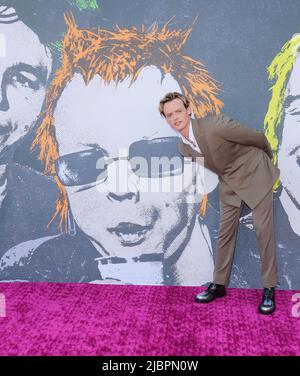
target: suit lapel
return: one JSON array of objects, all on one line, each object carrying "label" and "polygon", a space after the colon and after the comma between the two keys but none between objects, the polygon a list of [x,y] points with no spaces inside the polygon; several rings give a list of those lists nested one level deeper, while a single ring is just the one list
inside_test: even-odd
[{"label": "suit lapel", "polygon": [[205,145],[203,148],[203,139],[202,135],[203,131],[203,127],[200,121],[200,120],[195,119],[191,119],[191,122],[194,135],[199,147],[201,148],[199,149],[203,152],[205,148]]},{"label": "suit lapel", "polygon": [[217,172],[217,169],[213,162],[206,136],[205,132],[205,124],[200,120],[202,119],[192,119],[192,125],[194,134],[197,142],[206,160],[207,164],[212,171]]},{"label": "suit lapel", "polygon": [[195,132],[198,133],[198,128],[199,128],[196,123],[195,125],[195,120],[193,119],[191,119],[191,121],[193,132],[199,147],[200,147],[201,153],[197,152],[193,147],[188,144],[184,143],[181,139],[181,143],[184,150],[189,154],[196,157],[199,156],[203,157],[202,150],[203,152],[203,150],[200,143],[199,142],[200,136],[199,138],[197,134],[195,134]]}]

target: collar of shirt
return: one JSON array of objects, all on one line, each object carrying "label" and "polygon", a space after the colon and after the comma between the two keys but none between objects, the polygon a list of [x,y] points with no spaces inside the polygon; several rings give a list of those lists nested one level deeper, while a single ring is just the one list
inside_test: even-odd
[{"label": "collar of shirt", "polygon": [[181,133],[180,135],[182,139],[182,141],[186,144],[190,145],[192,148],[200,153],[201,153],[200,149],[198,145],[194,135],[191,121],[190,120],[189,127],[189,140],[187,140]]}]

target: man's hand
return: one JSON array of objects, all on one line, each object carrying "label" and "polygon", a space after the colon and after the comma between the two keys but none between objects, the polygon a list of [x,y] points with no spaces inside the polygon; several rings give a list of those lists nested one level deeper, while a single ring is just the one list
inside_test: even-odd
[{"label": "man's hand", "polygon": [[272,161],[273,158],[273,152],[269,143],[267,139],[266,138],[265,148],[264,146],[264,151]]},{"label": "man's hand", "polygon": [[267,154],[272,161],[273,158],[273,151],[271,150],[266,152],[268,153]]},{"label": "man's hand", "polygon": [[0,165],[0,209],[1,207],[7,192],[7,186],[6,169],[6,165]]}]

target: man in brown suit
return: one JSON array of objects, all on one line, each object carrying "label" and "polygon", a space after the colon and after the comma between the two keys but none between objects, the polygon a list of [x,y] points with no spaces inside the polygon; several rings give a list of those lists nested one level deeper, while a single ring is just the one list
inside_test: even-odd
[{"label": "man in brown suit", "polygon": [[216,253],[213,282],[209,284],[208,288],[196,296],[196,301],[200,303],[207,303],[226,295],[226,287],[229,283],[240,214],[245,202],[252,210],[253,220],[261,257],[261,279],[264,286],[262,300],[258,311],[263,314],[271,314],[275,309],[275,288],[278,283],[278,279],[273,222],[273,185],[279,176],[279,170],[271,161],[272,151],[264,134],[260,132],[242,126],[232,119],[222,114],[196,119],[190,119],[191,109],[189,101],[185,96],[179,93],[169,93],[160,101],[159,110],[171,127],[181,135],[179,142],[179,151],[185,157],[191,157],[194,162],[199,157],[204,157],[204,165],[219,176],[220,222]]}]

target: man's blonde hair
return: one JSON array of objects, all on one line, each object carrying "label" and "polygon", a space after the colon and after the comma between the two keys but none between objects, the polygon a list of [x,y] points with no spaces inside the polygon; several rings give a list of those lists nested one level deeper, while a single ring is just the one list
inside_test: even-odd
[{"label": "man's blonde hair", "polygon": [[175,99],[180,99],[183,103],[183,104],[186,109],[190,106],[190,102],[188,98],[184,95],[180,93],[176,92],[171,92],[169,93],[168,93],[160,100],[159,105],[159,111],[162,116],[165,117],[164,110],[164,105],[169,102]]}]

